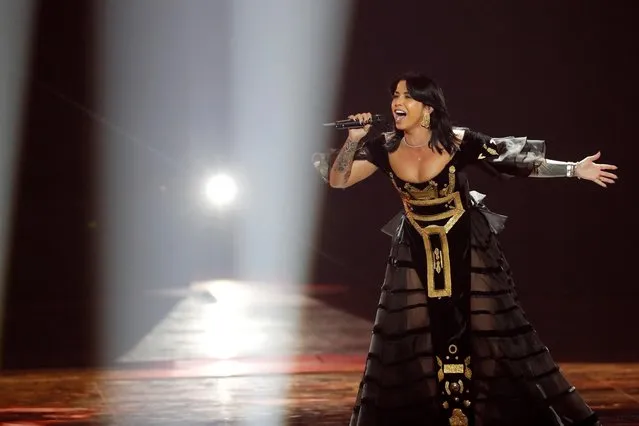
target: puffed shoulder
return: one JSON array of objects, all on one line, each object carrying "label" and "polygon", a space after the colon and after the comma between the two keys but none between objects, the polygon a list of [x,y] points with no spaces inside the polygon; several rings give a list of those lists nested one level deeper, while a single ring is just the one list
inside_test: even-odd
[{"label": "puffed shoulder", "polygon": [[[365,160],[379,167],[383,161],[384,150],[383,143],[388,140],[386,134],[382,134],[370,140],[364,140],[355,153],[354,160]],[[325,152],[317,152],[313,154],[312,159],[313,165],[324,181],[328,182],[331,168],[336,158],[339,153],[339,149],[331,149]]]},{"label": "puffed shoulder", "polygon": [[533,140],[525,136],[521,137],[510,136],[504,137],[493,137],[468,129],[464,129],[462,144],[462,150],[467,163],[480,162],[488,164],[491,171],[504,177],[515,176],[527,176],[544,162],[546,158],[546,142],[542,140]]}]

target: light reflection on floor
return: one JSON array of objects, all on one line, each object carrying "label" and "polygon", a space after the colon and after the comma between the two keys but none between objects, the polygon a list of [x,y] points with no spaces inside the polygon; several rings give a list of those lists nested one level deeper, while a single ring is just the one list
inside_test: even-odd
[{"label": "light reflection on floor", "polygon": [[[0,375],[0,424],[84,426],[164,425],[199,426],[223,425],[260,426],[293,425],[334,426],[347,424],[365,360],[371,323],[326,305],[288,286],[219,281],[193,284],[189,289],[155,291],[150,298],[172,297],[179,301],[163,320],[111,369],[104,371],[91,370],[24,372]],[[606,426],[639,425],[639,364],[566,364],[561,367],[588,402],[601,413]],[[298,318],[293,325],[289,318]]]},{"label": "light reflection on floor", "polygon": [[364,353],[368,349],[371,323],[358,317],[328,306],[291,287],[260,283],[245,283],[230,281],[211,281],[192,284],[188,293],[175,295],[183,298],[166,317],[130,351],[118,359],[119,363],[168,360],[211,359],[225,359],[331,353]]}]

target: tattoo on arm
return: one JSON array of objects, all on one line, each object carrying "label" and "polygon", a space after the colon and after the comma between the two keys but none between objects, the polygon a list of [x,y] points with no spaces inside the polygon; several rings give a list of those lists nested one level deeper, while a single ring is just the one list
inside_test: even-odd
[{"label": "tattoo on arm", "polygon": [[350,176],[355,154],[358,148],[359,142],[352,141],[348,138],[344,145],[340,151],[335,161],[334,167],[334,171],[339,174],[343,174],[342,178],[343,182],[347,182]]},{"label": "tattoo on arm", "polygon": [[575,163],[559,161],[547,159],[541,165],[534,169],[530,176],[533,177],[570,177],[574,176],[574,171]]}]

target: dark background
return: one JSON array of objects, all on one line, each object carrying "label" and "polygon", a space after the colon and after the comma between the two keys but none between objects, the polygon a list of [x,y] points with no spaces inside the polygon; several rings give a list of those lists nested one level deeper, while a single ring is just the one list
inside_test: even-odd
[{"label": "dark background", "polygon": [[[620,182],[605,190],[591,183],[562,179],[526,179],[499,181],[474,171],[470,177],[473,188],[488,194],[487,203],[492,210],[511,217],[501,239],[511,264],[524,308],[542,337],[558,360],[636,360],[639,353],[636,313],[638,296],[634,274],[637,208],[631,204],[637,182],[635,128],[636,116],[636,20],[631,1],[517,1],[397,2],[362,0],[356,2],[341,83],[337,117],[361,111],[388,112],[390,99],[386,88],[395,75],[407,70],[425,71],[442,86],[454,122],[494,136],[525,136],[548,140],[548,157],[560,160],[578,160],[601,149],[601,161],[619,165]],[[6,317],[2,353],[5,368],[93,365],[99,361],[98,326],[100,288],[97,281],[98,195],[95,191],[98,144],[94,136],[105,124],[60,98],[60,92],[90,109],[97,104],[93,84],[97,69],[92,61],[92,1],[39,2],[24,117],[15,214],[8,274]],[[327,302],[367,318],[373,318],[390,240],[378,230],[401,208],[395,192],[382,175],[344,191],[325,189],[309,283],[348,283],[351,292],[325,297]],[[141,243],[150,266],[157,259],[145,282],[164,280],[182,286],[193,275],[192,264],[179,270],[166,264],[166,250],[153,239],[153,229],[146,229],[148,238]],[[138,201],[141,215],[153,213],[167,229],[183,226],[179,199],[151,194]],[[139,154],[143,148],[131,144],[132,158],[142,163],[125,166],[145,169],[163,181],[175,176],[175,171],[154,156]],[[156,306],[153,315],[137,317],[119,351],[140,339],[171,307]],[[123,318],[133,318],[134,297],[130,306],[121,306]],[[335,135],[332,145],[338,148],[342,134]]]},{"label": "dark background", "polygon": [[[387,87],[395,76],[406,70],[417,70],[431,75],[443,89],[453,122],[493,136],[525,136],[548,141],[548,158],[575,161],[601,150],[601,161],[618,165],[619,182],[605,190],[589,182],[561,179],[496,180],[479,171],[470,173],[471,187],[487,195],[486,202],[492,210],[510,216],[501,239],[513,272],[524,309],[557,359],[582,360],[636,360],[639,356],[639,340],[632,336],[639,322],[634,314],[639,294],[631,266],[635,261],[636,222],[637,210],[631,199],[637,180],[635,161],[638,151],[634,136],[637,67],[632,47],[638,39],[631,2],[582,2],[574,1],[508,2],[502,1],[404,2],[393,7],[387,1],[359,1],[343,79],[341,116],[363,111],[388,113],[390,100]],[[353,308],[372,319],[390,240],[378,230],[402,207],[393,188],[385,176],[380,175],[346,190],[328,190],[320,234],[322,249],[351,267],[352,283],[366,298]],[[320,261],[319,274],[332,272],[328,262]],[[345,296],[343,306],[350,304]]]}]

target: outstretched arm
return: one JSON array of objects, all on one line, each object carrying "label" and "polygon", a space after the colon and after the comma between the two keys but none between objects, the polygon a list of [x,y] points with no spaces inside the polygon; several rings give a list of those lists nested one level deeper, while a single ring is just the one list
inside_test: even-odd
[{"label": "outstretched arm", "polygon": [[616,170],[618,166],[607,164],[594,163],[602,154],[599,152],[578,162],[569,162],[554,160],[546,158],[546,145],[544,140],[532,140],[525,137],[508,137],[498,138],[492,137],[467,129],[455,129],[463,141],[463,145],[470,152],[471,162],[477,161],[494,174],[504,177],[575,177],[593,182],[603,187],[615,182],[617,176],[608,170]]},{"label": "outstretched arm", "polygon": [[595,154],[587,157],[577,163],[571,162],[566,162],[548,159],[545,160],[531,172],[530,177],[575,177],[582,179],[589,180],[603,187],[607,187],[607,184],[613,184],[617,178],[616,174],[606,171],[609,170],[616,170],[618,166],[607,164],[600,164],[593,162],[601,157],[601,152]]}]

